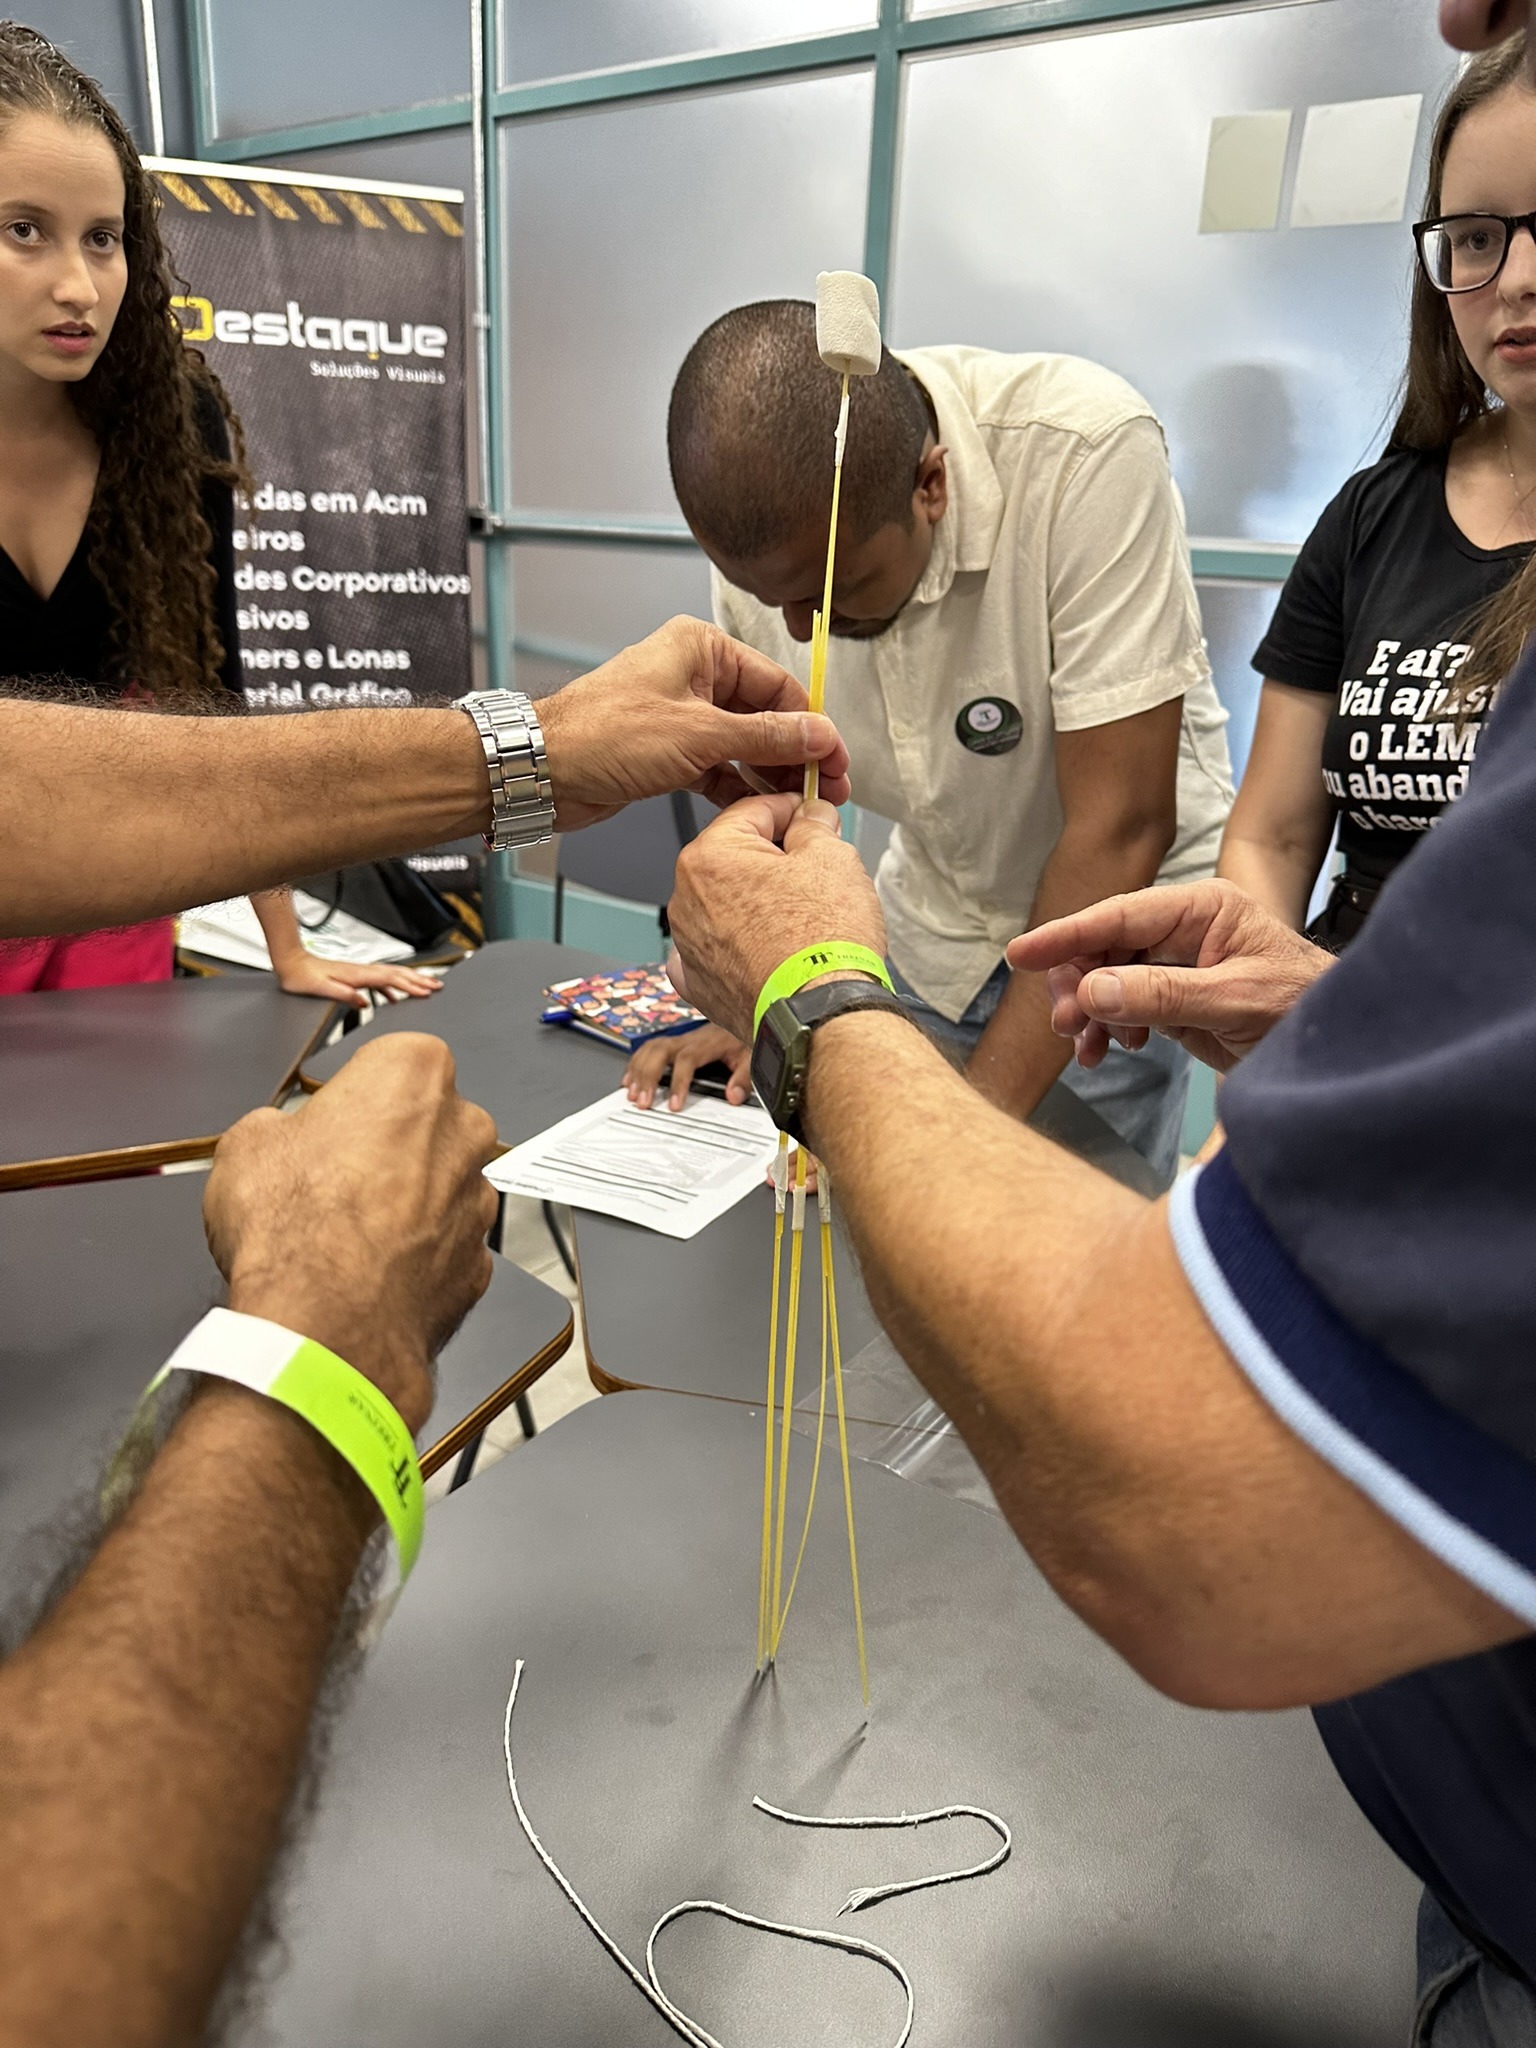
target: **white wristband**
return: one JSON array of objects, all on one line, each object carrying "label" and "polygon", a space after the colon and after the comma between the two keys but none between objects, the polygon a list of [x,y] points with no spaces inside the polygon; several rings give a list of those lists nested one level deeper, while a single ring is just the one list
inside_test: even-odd
[{"label": "white wristband", "polygon": [[400,1585],[409,1574],[420,1547],[424,1518],[423,1482],[410,1432],[394,1407],[373,1383],[319,1343],[260,1317],[215,1307],[193,1328],[148,1385],[106,1485],[110,1497],[126,1454],[152,1423],[157,1395],[173,1373],[185,1372],[222,1378],[282,1403],[307,1421],[355,1471],[376,1502],[393,1537]]}]

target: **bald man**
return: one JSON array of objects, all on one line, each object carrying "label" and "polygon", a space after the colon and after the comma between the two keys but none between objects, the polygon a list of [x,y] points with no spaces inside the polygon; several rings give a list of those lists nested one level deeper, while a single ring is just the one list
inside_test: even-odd
[{"label": "bald man", "polygon": [[[828,704],[849,744],[858,801],[897,825],[877,877],[897,985],[917,1017],[992,1102],[1021,1119],[1033,1110],[1066,1064],[1040,980],[1008,974],[1002,949],[1017,930],[1155,880],[1191,880],[1210,873],[1232,793],[1224,724],[1205,655],[1182,518],[1159,423],[1142,397],[1111,372],[1073,357],[939,347],[884,354],[878,374],[854,384],[832,609]],[[818,360],[812,306],[773,300],[738,308],[715,322],[690,349],[672,392],[668,450],[679,504],[713,566],[714,615],[730,632],[805,678],[812,609],[821,599],[838,384]],[[1167,1042],[1139,1064],[1115,1051],[1095,1070],[1064,1077],[1169,1182],[1176,1167],[1188,1068],[1183,1050]],[[641,1091],[674,1051],[668,1046],[634,1062]]]}]

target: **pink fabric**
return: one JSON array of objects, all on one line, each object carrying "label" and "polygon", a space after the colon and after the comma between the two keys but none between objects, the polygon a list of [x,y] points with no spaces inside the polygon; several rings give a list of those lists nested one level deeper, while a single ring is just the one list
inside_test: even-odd
[{"label": "pink fabric", "polygon": [[170,980],[174,964],[174,923],[169,918],[136,925],[64,937],[0,942],[0,996],[40,990],[97,987]]}]

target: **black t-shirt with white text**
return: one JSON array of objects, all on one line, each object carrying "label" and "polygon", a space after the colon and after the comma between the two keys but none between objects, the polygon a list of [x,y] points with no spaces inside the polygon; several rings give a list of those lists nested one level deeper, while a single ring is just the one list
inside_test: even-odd
[{"label": "black t-shirt with white text", "polygon": [[1321,754],[1324,783],[1340,818],[1339,846],[1351,868],[1383,880],[1464,791],[1487,705],[1472,705],[1466,718],[1442,714],[1451,683],[1471,650],[1466,631],[1481,607],[1510,581],[1532,552],[1529,542],[1489,551],[1476,546],[1456,526],[1445,501],[1446,451],[1395,450],[1349,480],[1319,518],[1292,570],[1252,666],[1277,682],[1334,696]]}]

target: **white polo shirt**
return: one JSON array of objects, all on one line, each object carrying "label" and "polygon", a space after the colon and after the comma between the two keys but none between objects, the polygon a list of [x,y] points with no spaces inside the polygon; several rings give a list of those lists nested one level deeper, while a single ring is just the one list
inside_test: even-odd
[{"label": "white polo shirt", "polygon": [[[1114,373],[1074,357],[952,346],[899,352],[930,395],[949,460],[949,498],[922,581],[894,625],[879,639],[831,641],[826,704],[850,746],[855,801],[897,824],[877,874],[892,958],[913,987],[944,1016],[957,1021],[998,964],[1006,942],[1027,926],[1040,875],[1063,827],[1055,777],[1054,734],[1111,723],[1183,696],[1176,839],[1157,877],[1166,883],[1211,875],[1233,793],[1224,722],[1206,659],[1180,504],[1158,419],[1139,395]],[[808,681],[808,649],[791,639],[782,617],[713,573],[714,616],[724,628]]]}]

